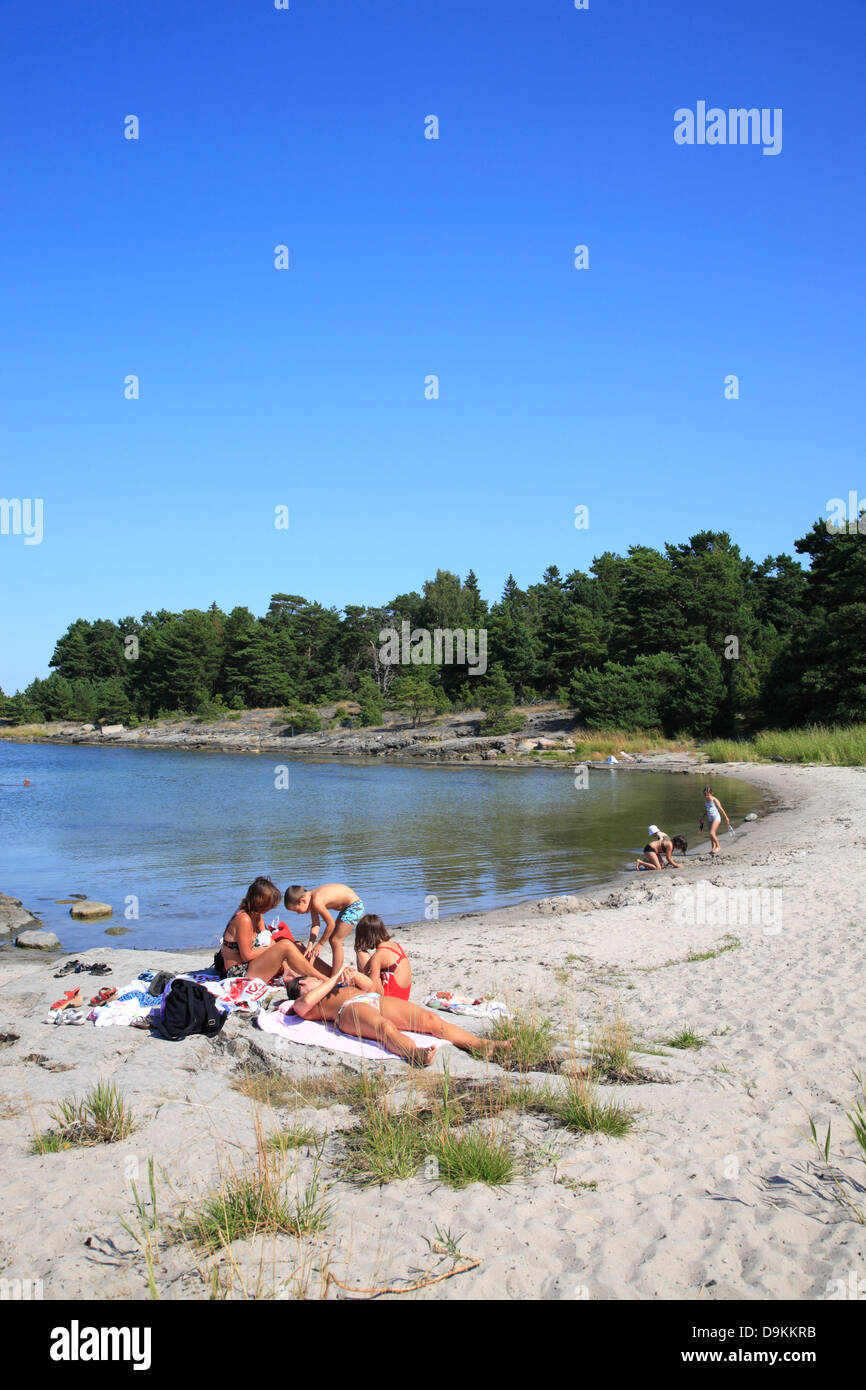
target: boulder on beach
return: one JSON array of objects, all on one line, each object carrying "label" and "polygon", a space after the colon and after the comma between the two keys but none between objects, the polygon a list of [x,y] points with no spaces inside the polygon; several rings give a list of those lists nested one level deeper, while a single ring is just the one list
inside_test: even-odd
[{"label": "boulder on beach", "polygon": [[110,905],[93,900],[86,899],[77,903],[70,908],[70,915],[74,920],[88,921],[111,917],[113,913],[113,909]]},{"label": "boulder on beach", "polygon": [[60,939],[52,932],[45,930],[31,930],[20,933],[16,938],[15,945],[19,947],[30,949],[55,951],[61,949]]},{"label": "boulder on beach", "polygon": [[0,934],[7,934],[25,928],[41,927],[41,922],[28,909],[24,908],[21,901],[0,892]]}]

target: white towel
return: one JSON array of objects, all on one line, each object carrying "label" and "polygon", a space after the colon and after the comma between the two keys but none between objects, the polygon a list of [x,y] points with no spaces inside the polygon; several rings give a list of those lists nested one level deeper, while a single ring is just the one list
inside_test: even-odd
[{"label": "white towel", "polygon": [[[343,1033],[324,1023],[298,1018],[294,1014],[275,1011],[258,1014],[256,1022],[259,1029],[283,1038],[291,1042],[338,1051],[377,1060],[401,1060],[375,1042],[367,1039],[362,1041]],[[429,1035],[406,1032],[405,1036],[409,1037],[418,1047],[441,1046],[446,1045],[444,1040],[435,1038]]]}]

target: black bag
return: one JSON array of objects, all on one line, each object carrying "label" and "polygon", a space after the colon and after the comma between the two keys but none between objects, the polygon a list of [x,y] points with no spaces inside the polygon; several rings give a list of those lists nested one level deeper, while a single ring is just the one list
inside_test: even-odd
[{"label": "black bag", "polygon": [[158,1018],[152,1025],[153,1031],[166,1040],[179,1041],[193,1034],[200,1033],[211,1037],[220,1032],[228,1015],[217,1009],[214,998],[204,986],[185,979],[174,979],[162,1001]]}]

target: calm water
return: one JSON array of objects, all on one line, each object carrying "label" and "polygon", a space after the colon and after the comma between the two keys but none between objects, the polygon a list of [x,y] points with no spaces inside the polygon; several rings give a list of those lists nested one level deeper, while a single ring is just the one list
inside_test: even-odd
[{"label": "calm water", "polygon": [[[270,874],[281,889],[290,883],[348,882],[389,924],[425,917],[425,897],[436,895],[441,916],[590,887],[615,875],[644,844],[650,822],[697,844],[703,776],[592,771],[588,790],[576,791],[568,773],[533,769],[515,771],[389,766],[381,763],[291,762],[288,789],[275,789],[275,757],[110,748],[58,747],[0,743],[0,890],[22,899],[72,952],[98,944],[143,947],[203,947],[215,942],[248,883],[259,873]],[[110,903],[116,912],[112,921],[76,925],[54,900],[76,892]],[[734,822],[761,804],[762,794],[744,782],[714,778],[714,787]],[[124,918],[126,898],[138,898],[138,920]],[[117,924],[131,929],[123,938],[105,937],[105,928]]]}]

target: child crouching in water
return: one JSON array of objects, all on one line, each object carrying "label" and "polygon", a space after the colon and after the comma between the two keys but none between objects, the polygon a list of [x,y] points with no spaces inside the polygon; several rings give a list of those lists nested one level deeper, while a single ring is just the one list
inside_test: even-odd
[{"label": "child crouching in water", "polygon": [[391,938],[380,917],[374,914],[365,914],[358,923],[355,934],[355,942],[358,970],[368,977],[374,989],[385,996],[405,1000],[409,999],[412,983],[412,971],[407,955],[400,944]]},{"label": "child crouching in water", "polygon": [[[313,890],[308,890],[299,885],[292,885],[285,890],[284,901],[285,909],[301,914],[309,913],[311,918],[310,941],[305,954],[306,959],[314,965],[326,941],[330,941],[332,956],[331,975],[340,974],[344,962],[343,942],[362,917],[364,910],[362,899],[346,884],[324,884]],[[337,912],[336,918],[331,914]]]}]

